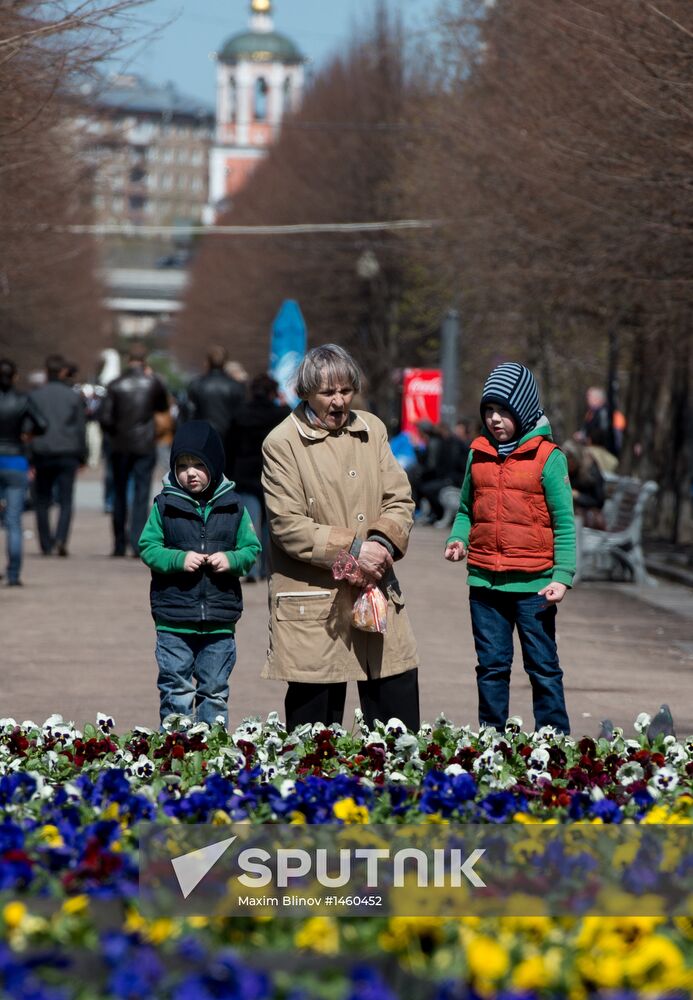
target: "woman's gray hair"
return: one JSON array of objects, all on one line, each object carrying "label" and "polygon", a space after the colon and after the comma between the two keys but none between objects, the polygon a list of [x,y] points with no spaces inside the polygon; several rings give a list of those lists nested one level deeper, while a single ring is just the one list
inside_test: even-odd
[{"label": "woman's gray hair", "polygon": [[297,370],[296,379],[296,395],[303,400],[320,390],[325,380],[331,385],[351,385],[356,393],[361,390],[362,375],[358,364],[346,350],[335,344],[325,344],[308,351]]}]

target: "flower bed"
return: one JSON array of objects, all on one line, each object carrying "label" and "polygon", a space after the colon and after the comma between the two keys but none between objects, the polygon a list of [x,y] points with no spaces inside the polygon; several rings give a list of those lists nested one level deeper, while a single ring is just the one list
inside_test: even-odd
[{"label": "flower bed", "polygon": [[180,1000],[214,997],[355,1000],[484,997],[688,996],[693,990],[693,920],[656,918],[383,918],[357,919],[169,918],[145,921],[137,907],[137,851],[139,823],[429,823],[693,823],[693,742],[659,736],[651,746],[644,734],[648,720],[637,720],[638,739],[627,739],[618,729],[610,740],[572,739],[545,730],[525,734],[520,720],[510,720],[504,733],[456,727],[443,718],[412,736],[393,721],[371,732],[358,720],[355,733],[306,725],[288,735],[274,712],[265,723],[248,719],[233,733],[176,719],[164,734],[140,728],[118,736],[106,715],[81,732],[54,716],[42,726],[0,719],[0,917],[5,945],[0,945],[0,980],[7,996],[29,998],[171,997]]}]

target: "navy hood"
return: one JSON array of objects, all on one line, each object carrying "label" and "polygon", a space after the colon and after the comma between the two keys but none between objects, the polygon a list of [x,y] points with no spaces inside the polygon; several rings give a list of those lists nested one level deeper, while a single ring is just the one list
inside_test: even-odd
[{"label": "navy hood", "polygon": [[176,460],[180,455],[188,454],[200,459],[204,463],[210,474],[210,484],[213,490],[217,487],[223,477],[225,465],[225,454],[222,440],[219,434],[211,424],[203,420],[192,420],[180,426],[175,435],[171,449],[170,463],[171,483],[179,485],[175,472]]}]

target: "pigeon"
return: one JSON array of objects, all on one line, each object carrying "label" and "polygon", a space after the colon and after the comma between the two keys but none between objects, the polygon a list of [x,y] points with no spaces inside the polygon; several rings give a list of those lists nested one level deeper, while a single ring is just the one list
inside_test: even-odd
[{"label": "pigeon", "polygon": [[605,739],[611,742],[614,737],[614,723],[608,718],[601,721],[600,726],[600,730],[598,735],[598,739]]},{"label": "pigeon", "polygon": [[659,710],[652,719],[647,729],[647,738],[651,744],[659,735],[670,736],[676,736],[671,712],[668,704],[662,704]]}]

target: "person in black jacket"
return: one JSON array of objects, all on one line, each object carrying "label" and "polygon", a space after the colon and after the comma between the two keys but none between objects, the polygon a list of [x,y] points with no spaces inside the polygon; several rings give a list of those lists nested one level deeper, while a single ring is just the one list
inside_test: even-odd
[{"label": "person in black jacket", "polygon": [[[168,413],[169,403],[166,388],[158,377],[146,371],[147,352],[142,344],[133,344],[130,350],[126,369],[122,375],[110,382],[99,416],[100,424],[110,439],[114,494],[113,509],[114,556],[126,556],[126,537],[136,557],[139,553],[139,538],[147,518],[153,473],[156,461],[156,434],[154,413]],[[128,510],[128,481],[131,476],[134,484],[134,495],[127,534]]]},{"label": "person in black jacket", "polygon": [[0,496],[5,502],[4,521],[7,537],[7,586],[19,586],[22,561],[22,516],[28,480],[29,464],[24,450],[31,437],[43,434],[47,427],[47,422],[30,397],[16,391],[17,367],[10,359],[0,359]]},{"label": "person in black jacket", "polygon": [[[245,400],[245,387],[241,382],[227,374],[224,369],[228,359],[227,350],[220,346],[212,346],[207,353],[207,373],[195,379],[189,384],[187,403],[184,412],[185,419],[199,419],[208,421],[218,432],[223,442],[227,442],[230,428],[236,413]],[[230,467],[227,456],[226,474],[230,475]]]},{"label": "person in black jacket", "polygon": [[229,469],[237,490],[252,520],[256,532],[262,543],[262,558],[248,574],[247,581],[252,582],[267,576],[267,556],[269,538],[261,479],[262,469],[262,445],[266,436],[290,414],[290,407],[277,404],[279,387],[277,382],[268,374],[260,374],[252,380],[250,387],[250,400],[239,409],[230,427],[226,448]]},{"label": "person in black jacket", "polygon": [[[61,556],[68,556],[67,545],[72,515],[74,484],[78,469],[86,463],[86,417],[83,399],[66,380],[69,376],[69,364],[61,355],[53,354],[46,359],[47,382],[32,393],[32,399],[48,421],[48,430],[33,445],[33,462],[35,470],[35,486],[37,529],[42,553],[49,556],[54,549]],[[51,530],[49,514],[54,494],[57,495],[59,514],[55,534]]]}]

